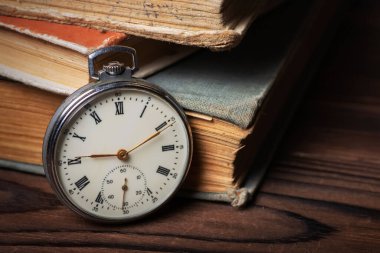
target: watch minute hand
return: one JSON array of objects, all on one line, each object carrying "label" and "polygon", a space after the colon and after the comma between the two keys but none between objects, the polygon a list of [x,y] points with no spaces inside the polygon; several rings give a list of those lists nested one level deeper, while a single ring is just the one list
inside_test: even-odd
[{"label": "watch minute hand", "polygon": [[161,133],[167,129],[168,128],[172,126],[175,122],[175,121],[173,122],[164,128],[159,131],[156,132],[145,139],[127,151],[129,153],[136,149],[142,145],[156,137]]},{"label": "watch minute hand", "polygon": [[87,157],[88,158],[95,158],[110,157],[115,156],[120,160],[126,161],[128,158],[128,154],[142,145],[156,137],[168,128],[172,126],[175,122],[176,121],[173,122],[161,130],[154,133],[139,143],[137,144],[128,151],[124,149],[120,149],[117,153],[118,154],[95,154],[83,156],[76,156],[79,158]]}]

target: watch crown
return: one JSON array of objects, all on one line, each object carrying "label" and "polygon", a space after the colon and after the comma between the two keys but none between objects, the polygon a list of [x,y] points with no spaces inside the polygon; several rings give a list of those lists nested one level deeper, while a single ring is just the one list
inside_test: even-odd
[{"label": "watch crown", "polygon": [[111,62],[110,62],[106,65],[103,66],[103,70],[108,74],[114,76],[114,75],[118,75],[124,72],[125,68],[124,64],[117,61],[113,61]]}]

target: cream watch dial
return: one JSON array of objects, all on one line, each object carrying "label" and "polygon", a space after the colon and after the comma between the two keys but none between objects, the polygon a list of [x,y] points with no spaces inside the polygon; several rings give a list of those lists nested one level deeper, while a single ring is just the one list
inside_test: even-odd
[{"label": "cream watch dial", "polygon": [[75,110],[69,116],[58,135],[55,150],[54,166],[57,183],[61,196],[83,214],[105,220],[113,221],[133,219],[149,213],[165,202],[179,186],[187,171],[191,154],[191,138],[188,127],[176,108],[170,103],[157,94],[143,89],[125,88],[100,93],[85,104],[82,108]]}]

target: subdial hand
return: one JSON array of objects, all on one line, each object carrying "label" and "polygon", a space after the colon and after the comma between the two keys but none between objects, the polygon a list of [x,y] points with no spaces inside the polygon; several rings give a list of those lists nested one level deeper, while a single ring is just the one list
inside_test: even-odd
[{"label": "subdial hand", "polygon": [[122,201],[122,209],[124,208],[125,204],[125,196],[126,192],[128,189],[127,183],[127,179],[126,177],[124,183],[122,187],[123,192]]}]

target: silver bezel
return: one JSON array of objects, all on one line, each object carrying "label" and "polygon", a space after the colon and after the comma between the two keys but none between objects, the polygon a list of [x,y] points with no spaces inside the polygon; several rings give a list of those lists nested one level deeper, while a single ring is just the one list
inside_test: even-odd
[{"label": "silver bezel", "polygon": [[[142,80],[133,78],[129,80],[125,80],[121,78],[114,78],[111,80],[101,81],[94,84],[89,84],[78,90],[68,97],[56,111],[51,120],[46,131],[43,146],[43,164],[45,172],[51,186],[61,201],[72,210],[83,217],[97,222],[110,223],[122,223],[132,221],[149,215],[167,203],[176,193],[183,183],[189,170],[192,158],[193,149],[193,145],[191,129],[189,123],[183,110],[173,97],[157,86]],[[130,89],[144,90],[152,93],[160,97],[165,100],[177,111],[186,127],[189,146],[188,153],[188,159],[185,173],[177,187],[170,193],[170,197],[164,201],[161,205],[149,212],[138,217],[133,217],[122,219],[108,219],[96,216],[75,205],[68,197],[59,180],[57,171],[56,160],[56,152],[60,133],[64,130],[66,125],[75,114],[88,103],[93,100],[101,94],[105,92],[125,90]]]}]

